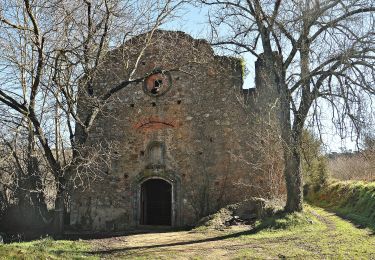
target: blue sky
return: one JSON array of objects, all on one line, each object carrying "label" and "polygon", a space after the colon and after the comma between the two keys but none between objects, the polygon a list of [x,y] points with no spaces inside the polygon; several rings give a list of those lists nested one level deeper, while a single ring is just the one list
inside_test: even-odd
[{"label": "blue sky", "polygon": [[206,20],[208,9],[204,7],[202,8],[190,6],[182,10],[178,14],[178,18],[171,22],[169,22],[162,26],[163,28],[173,30],[178,30],[183,31],[190,34],[195,38],[205,38],[208,31],[207,28]]},{"label": "blue sky", "polygon": [[[209,34],[209,27],[207,24],[207,18],[208,8],[204,6],[203,8],[190,6],[179,13],[179,18],[162,26],[162,28],[170,30],[177,30],[185,32],[189,34],[195,38],[206,38]],[[253,72],[255,68],[255,61],[253,56],[244,54],[243,58],[245,59],[248,73],[245,78],[243,88],[250,88],[255,87],[254,82],[255,76]]]}]

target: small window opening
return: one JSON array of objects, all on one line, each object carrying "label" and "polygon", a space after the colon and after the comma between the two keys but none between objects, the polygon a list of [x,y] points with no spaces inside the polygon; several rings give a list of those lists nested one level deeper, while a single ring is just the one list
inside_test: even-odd
[{"label": "small window opening", "polygon": [[140,151],[140,155],[143,156],[144,156],[145,151],[144,153],[144,151]]},{"label": "small window opening", "polygon": [[134,107],[134,104],[130,104],[130,107]]},{"label": "small window opening", "polygon": [[179,100],[178,99],[177,104],[181,104],[181,100]]},{"label": "small window opening", "polygon": [[151,103],[154,108],[156,105],[156,104],[157,103],[153,102]]},{"label": "small window opening", "polygon": [[154,84],[152,90],[151,88],[151,93],[154,94],[158,94],[159,91],[163,84],[163,80],[162,79],[158,79],[154,81]]},{"label": "small window opening", "polygon": [[213,142],[213,138],[211,136],[210,141],[211,142]]}]

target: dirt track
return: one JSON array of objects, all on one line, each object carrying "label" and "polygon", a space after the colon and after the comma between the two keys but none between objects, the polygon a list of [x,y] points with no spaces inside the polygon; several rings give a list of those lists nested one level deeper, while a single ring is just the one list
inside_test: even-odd
[{"label": "dirt track", "polygon": [[355,228],[351,223],[320,209],[309,211],[313,219],[312,224],[297,229],[272,231],[263,230],[254,230],[249,226],[237,226],[225,231],[212,231],[203,232],[181,231],[137,234],[101,239],[89,240],[96,250],[90,253],[97,254],[103,259],[209,259],[282,259],[286,258],[311,259],[334,259],[338,258],[351,259],[363,258],[368,259],[375,259],[375,236],[368,231]]},{"label": "dirt track", "polygon": [[154,252],[160,257],[170,258],[177,252],[180,259],[184,258],[188,259],[199,256],[206,259],[229,258],[233,251],[236,251],[240,248],[245,248],[251,245],[251,243],[237,243],[232,239],[249,232],[249,227],[240,227],[232,229],[230,234],[218,231],[206,233],[198,233],[186,231],[172,232],[139,234],[105,239],[98,239],[92,241],[103,258],[110,258],[138,256],[145,254],[148,255]]}]

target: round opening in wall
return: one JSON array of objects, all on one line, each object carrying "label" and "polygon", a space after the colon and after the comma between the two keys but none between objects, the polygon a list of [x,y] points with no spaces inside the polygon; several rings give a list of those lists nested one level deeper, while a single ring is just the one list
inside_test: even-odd
[{"label": "round opening in wall", "polygon": [[146,94],[153,96],[160,96],[166,93],[170,88],[172,84],[171,76],[169,72],[160,72],[153,74],[146,78],[144,82],[144,87],[143,87]]}]

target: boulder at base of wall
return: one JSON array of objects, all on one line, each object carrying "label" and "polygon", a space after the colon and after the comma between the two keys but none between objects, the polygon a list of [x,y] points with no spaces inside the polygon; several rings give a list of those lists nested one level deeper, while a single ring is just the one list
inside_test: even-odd
[{"label": "boulder at base of wall", "polygon": [[251,198],[241,202],[229,205],[221,209],[215,213],[205,217],[198,221],[196,228],[207,227],[205,228],[217,229],[221,230],[222,229],[229,226],[240,225],[250,225],[254,224],[256,220],[269,216],[273,215],[284,207],[282,206],[283,202],[275,201],[270,201],[260,198]]}]

